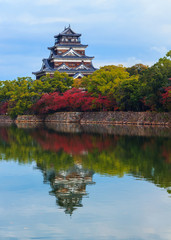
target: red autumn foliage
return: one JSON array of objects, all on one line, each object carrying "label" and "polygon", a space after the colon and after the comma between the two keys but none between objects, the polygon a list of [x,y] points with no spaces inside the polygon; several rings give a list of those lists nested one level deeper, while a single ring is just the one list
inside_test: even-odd
[{"label": "red autumn foliage", "polygon": [[165,149],[164,147],[163,152],[162,154],[165,159],[165,162],[171,164],[171,150]]},{"label": "red autumn foliage", "polygon": [[166,92],[161,95],[162,97],[161,102],[165,107],[166,108],[168,109],[166,110],[171,110],[171,86],[168,87],[164,89],[165,91]]},{"label": "red autumn foliage", "polygon": [[[166,111],[170,111],[171,109],[171,86],[170,86],[166,88],[161,89],[163,90],[161,91],[165,93],[158,92],[158,96],[160,97],[160,104],[162,109]],[[153,95],[152,99],[145,97],[142,99],[141,100],[141,101],[144,106],[145,110],[149,110],[153,111],[154,110],[155,112],[156,108],[156,105],[153,98],[154,97]]]},{"label": "red autumn foliage", "polygon": [[3,115],[7,113],[8,106],[8,102],[4,102],[0,104],[0,115]]},{"label": "red autumn foliage", "polygon": [[96,149],[98,149],[98,151],[102,151],[109,148],[110,146],[114,147],[117,141],[117,137],[114,137],[112,142],[110,137],[106,137],[105,139],[97,137],[97,138],[92,135],[87,134],[85,133],[81,135],[69,135],[61,134],[53,132],[49,132],[45,130],[40,130],[42,131],[37,131],[33,133],[32,132],[32,137],[38,142],[43,149],[44,150],[56,152],[62,150],[66,153],[76,155],[80,155],[85,154]]},{"label": "red autumn foliage", "polygon": [[7,130],[7,128],[3,127],[1,127],[0,130],[0,139],[7,143],[9,143],[9,134]]},{"label": "red autumn foliage", "polygon": [[95,97],[91,95],[87,92],[79,89],[71,88],[73,89],[69,90],[62,94],[57,92],[47,94],[47,93],[42,96],[40,100],[39,100],[33,105],[32,110],[34,113],[39,114],[45,114],[54,112],[59,111],[93,111],[91,110],[97,111],[101,110],[105,111],[110,110],[117,110],[118,108],[114,99],[109,99],[109,98],[105,96],[101,96]]}]

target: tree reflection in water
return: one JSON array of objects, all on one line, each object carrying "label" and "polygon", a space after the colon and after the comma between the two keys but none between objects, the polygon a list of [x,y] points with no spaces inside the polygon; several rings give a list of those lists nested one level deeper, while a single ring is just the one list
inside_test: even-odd
[{"label": "tree reflection in water", "polygon": [[[56,196],[56,202],[60,207],[65,209],[65,213],[70,214],[77,208],[82,206],[82,198],[89,195],[86,190],[86,186],[94,183],[92,178],[94,173],[105,175],[121,177],[128,174],[140,179],[142,178],[154,183],[159,187],[165,188],[171,194],[171,137],[168,135],[163,137],[162,130],[159,128],[159,136],[148,135],[140,136],[131,133],[130,131],[125,135],[119,133],[118,127],[116,132],[110,132],[110,134],[103,133],[99,134],[96,127],[87,133],[87,125],[85,129],[80,127],[79,133],[61,132],[62,128],[60,125],[60,132],[43,128],[38,128],[22,129],[15,126],[10,127],[0,127],[0,153],[1,159],[8,161],[16,161],[20,163],[27,163],[36,162],[37,168],[41,170],[44,176],[44,182],[49,182],[52,189],[50,194]],[[96,129],[95,133],[92,132]]]}]

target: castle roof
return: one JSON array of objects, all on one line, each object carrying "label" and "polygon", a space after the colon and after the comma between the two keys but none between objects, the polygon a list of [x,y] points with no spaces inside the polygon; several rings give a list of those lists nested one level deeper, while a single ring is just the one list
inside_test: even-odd
[{"label": "castle roof", "polygon": [[92,59],[95,57],[90,57],[85,55],[85,48],[89,45],[82,45],[81,42],[80,38],[81,34],[75,33],[71,28],[69,24],[69,27],[65,28],[62,32],[55,36],[56,40],[55,41],[55,45],[52,47],[47,48],[51,51],[49,58],[45,59],[43,59],[43,63],[41,68],[38,72],[34,72],[32,73],[36,75],[36,78],[38,78],[49,73],[53,75],[55,71],[58,71],[62,73],[65,72],[69,74],[69,76],[81,77],[84,75],[88,75],[93,73],[97,69],[93,67],[92,63]]},{"label": "castle roof", "polygon": [[62,32],[57,35],[53,36],[56,38],[58,38],[60,36],[68,36],[75,37],[73,36],[78,37],[82,36],[80,35],[82,34],[75,33],[71,28],[69,24],[69,27],[65,28]]},{"label": "castle roof", "polygon": [[86,60],[90,59],[91,60],[95,57],[83,56],[78,57],[80,56],[64,56],[58,55],[54,55],[51,57],[57,60],[58,59],[68,60],[66,59],[79,60],[85,60],[88,59]]},{"label": "castle roof", "polygon": [[53,45],[55,46],[49,47],[47,48],[50,50],[55,49],[55,48],[59,47],[63,47],[66,48],[64,47],[71,48],[84,48],[88,47],[88,45],[80,44],[74,45],[76,44],[62,44],[58,43],[58,44]]},{"label": "castle roof", "polygon": [[35,74],[47,73],[51,73],[57,71],[58,71],[62,73],[69,73],[75,75],[80,73],[84,74],[83,75],[88,73],[92,73],[96,70],[98,70],[92,65],[89,67],[85,66],[82,62],[78,67],[74,68],[70,68],[64,64],[64,63],[57,68],[55,68],[51,67],[51,65],[49,61],[49,59],[43,59],[42,69],[41,67],[40,71],[34,72],[32,73]]}]

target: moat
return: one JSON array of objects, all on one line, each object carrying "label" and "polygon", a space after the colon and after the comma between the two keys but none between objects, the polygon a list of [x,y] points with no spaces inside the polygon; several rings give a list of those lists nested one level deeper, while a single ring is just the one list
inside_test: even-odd
[{"label": "moat", "polygon": [[171,210],[171,129],[166,127],[108,126],[94,125],[64,124],[50,123],[46,126],[31,124],[6,125],[0,124],[0,189],[1,193],[0,204],[0,239],[87,239],[152,240],[167,240],[171,239],[171,224],[170,220]]}]

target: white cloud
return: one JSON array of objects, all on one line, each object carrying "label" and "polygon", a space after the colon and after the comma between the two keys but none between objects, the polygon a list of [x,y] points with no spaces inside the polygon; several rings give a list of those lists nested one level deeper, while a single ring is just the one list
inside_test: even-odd
[{"label": "white cloud", "polygon": [[[28,44],[34,44],[34,49],[38,48],[48,40],[56,34],[63,30],[64,26],[70,23],[74,30],[83,34],[83,41],[94,46],[91,50],[92,55],[95,55],[95,60],[97,60],[97,65],[114,64],[122,64],[126,66],[141,62],[149,65],[158,59],[161,55],[165,55],[166,51],[171,45],[171,13],[170,15],[171,4],[170,0],[121,0],[81,0],[66,1],[58,0],[36,0],[32,1],[28,0],[6,0],[4,1],[0,0],[1,5],[0,12],[0,33],[1,37],[0,42],[0,47],[6,44],[6,48],[15,49],[16,41],[22,42],[22,46],[26,49]],[[105,45],[109,48],[114,49],[117,45],[119,53],[115,56],[115,52],[104,51]],[[22,49],[17,48],[19,55],[26,57],[26,50],[23,54]],[[131,49],[135,46],[134,52],[128,51],[122,51],[122,45],[124,49]],[[0,59],[4,59],[3,47],[0,55]],[[112,53],[114,61],[110,61]],[[52,44],[47,42],[47,46]],[[93,53],[94,50],[98,56]],[[7,62],[9,61],[5,58]]]},{"label": "white cloud", "polygon": [[163,23],[162,28],[163,33],[167,34],[171,34],[171,24],[164,24]]},{"label": "white cloud", "polygon": [[121,64],[122,65],[125,67],[130,67],[136,64],[141,63],[145,65],[146,65],[150,66],[154,64],[154,62],[152,61],[145,62],[142,60],[135,57],[129,57],[129,58],[121,60],[122,61],[116,61],[116,59],[113,59],[113,62],[112,60],[108,61],[96,61],[95,59],[94,63],[95,67],[99,68],[99,67],[107,65],[115,65],[117,66]]},{"label": "white cloud", "polygon": [[165,46],[157,47],[155,46],[150,49],[153,50],[157,52],[161,55],[164,56],[168,51],[168,50]]},{"label": "white cloud", "polygon": [[6,55],[2,57],[4,58],[0,60],[0,71],[1,73],[0,80],[5,80],[9,79],[10,80],[14,79],[18,77],[31,76],[34,78],[34,77],[32,74],[32,72],[37,71],[41,68],[42,62],[42,58],[40,57],[29,56],[27,55],[25,56],[21,54],[15,54],[13,55]]},{"label": "white cloud", "polygon": [[72,22],[72,20],[68,18],[60,17],[38,17],[27,14],[23,14],[25,15],[21,15],[17,18],[16,19],[17,22],[21,22],[22,23],[31,25],[46,24],[52,23],[67,22]]}]

